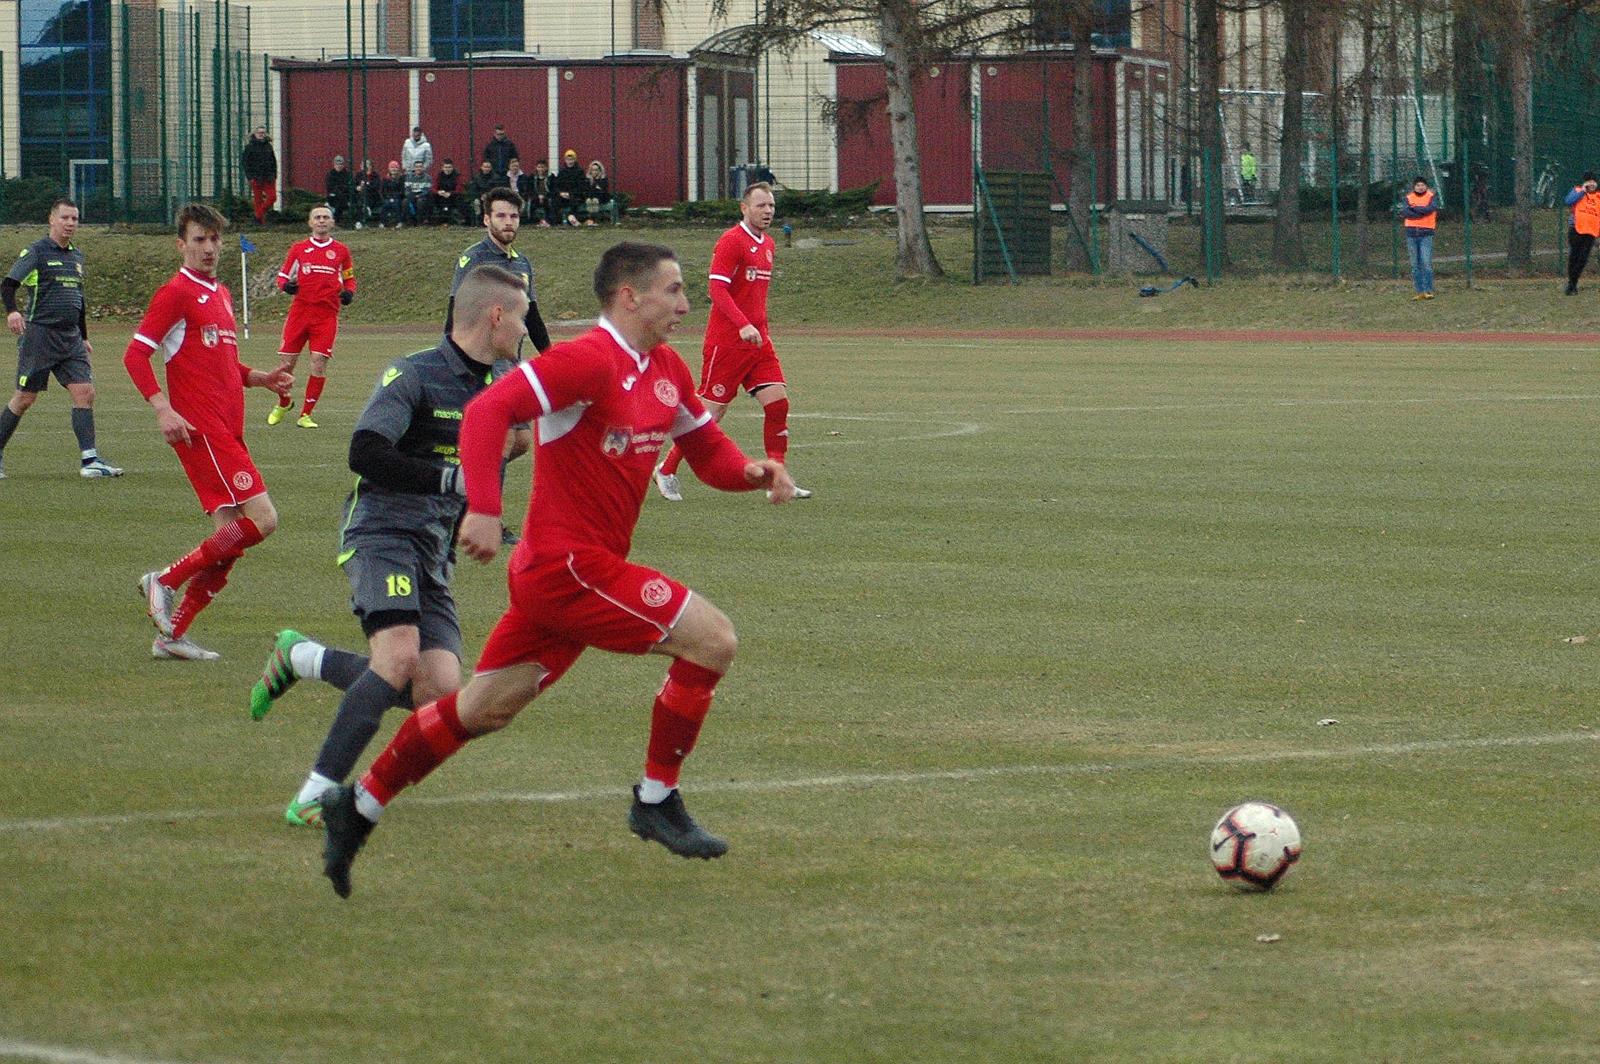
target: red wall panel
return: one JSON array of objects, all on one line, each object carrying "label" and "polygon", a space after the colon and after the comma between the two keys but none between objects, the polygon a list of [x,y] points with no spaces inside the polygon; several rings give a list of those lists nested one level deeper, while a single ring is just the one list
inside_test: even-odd
[{"label": "red wall panel", "polygon": [[[563,153],[569,147],[577,151],[583,168],[596,158],[605,165],[614,192],[626,192],[635,206],[668,206],[686,197],[685,71],[682,67],[619,66],[615,68],[615,102],[613,106],[612,68],[602,65],[560,66],[558,80],[560,142]],[[613,112],[616,124],[616,158],[612,158],[612,132]]]},{"label": "red wall panel", "polygon": [[[285,71],[283,82],[282,143],[278,144],[279,160],[289,186],[319,193],[325,190],[325,177],[335,154],[346,155],[353,171],[361,164],[363,125],[362,80],[358,69],[347,82],[345,69]],[[366,78],[365,113],[366,147],[376,166],[381,170],[398,151],[401,140],[408,134],[408,88],[406,71],[395,69],[369,69]],[[352,124],[348,104],[353,95],[355,105]]]},{"label": "red wall panel", "polygon": [[469,80],[466,68],[423,69],[419,74],[419,121],[434,147],[436,168],[445,156],[452,157],[458,169],[469,175],[475,172],[496,124],[505,124],[508,138],[517,144],[524,170],[531,172],[535,161],[546,155],[548,139],[547,72],[544,66],[475,67]]},{"label": "red wall panel", "polygon": [[[925,205],[960,204],[971,202],[971,126],[967,98],[969,68],[965,63],[940,64],[936,77],[930,72],[918,76],[914,90],[922,171],[922,191]],[[881,179],[874,203],[891,206],[896,198],[885,98],[884,68],[878,63],[840,63],[837,75],[841,119],[839,137],[839,187],[852,189]]]}]

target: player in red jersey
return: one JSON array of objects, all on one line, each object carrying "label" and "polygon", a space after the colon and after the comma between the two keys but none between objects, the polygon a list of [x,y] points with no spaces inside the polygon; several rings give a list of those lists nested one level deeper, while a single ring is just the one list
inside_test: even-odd
[{"label": "player in red jersey", "polygon": [[[720,421],[741,387],[762,405],[764,446],[767,457],[784,463],[789,442],[787,385],[769,331],[766,306],[774,262],[775,242],[768,232],[775,214],[775,200],[770,183],[757,181],[747,188],[741,200],[742,221],[725,232],[715,246],[707,287],[712,305],[703,344],[703,360],[699,395],[714,419]],[[654,475],[658,490],[668,501],[683,501],[676,473],[683,456],[675,446]],[[810,499],[812,492],[796,487],[795,498]]]},{"label": "player in red jersey", "polygon": [[[156,292],[122,359],[134,384],[154,409],[163,438],[175,449],[203,509],[214,520],[215,532],[165,570],[148,572],[139,581],[158,634],[151,651],[154,657],[212,661],[221,655],[197,646],[185,636],[189,626],[226,583],[233,564],[251,546],[262,541],[277,526],[277,513],[243,440],[244,387],[265,387],[285,397],[294,383],[288,370],[258,371],[240,363],[231,294],[216,278],[224,217],[208,205],[188,204],[177,214],[178,248],[184,263],[176,275]],[[156,350],[163,354],[168,393],[163,394],[149,360]],[[173,610],[175,592],[187,584],[181,604]]]},{"label": "player in red jersey", "polygon": [[492,561],[501,544],[500,456],[506,431],[517,420],[538,419],[533,489],[522,540],[508,565],[509,606],[489,638],[469,685],[415,711],[355,787],[341,787],[323,795],[324,870],[340,897],[350,894],[350,867],[385,805],[404,787],[418,782],[471,739],[504,728],[534,697],[555,684],[588,646],[628,654],[658,653],[674,658],[654,703],[644,772],[628,816],[631,831],[685,857],[718,858],[728,846],[691,819],[677,790],[680,767],[694,745],[717,683],[732,664],[736,643],[732,622],[714,606],[671,578],[626,558],[658,453],[669,440],[677,440],[700,479],[724,491],[767,489],[775,504],[792,499],[794,486],[779,460],[752,461],[723,433],[693,393],[689,369],[665,341],[688,309],[679,263],[670,248],[627,242],[607,250],[594,275],[603,312],[596,327],[573,341],[558,344],[488,387],[467,407],[459,438],[469,504],[458,534],[458,546],[476,561]]},{"label": "player in red jersey", "polygon": [[[335,219],[330,208],[322,204],[312,209],[308,218],[310,237],[291,246],[276,280],[279,288],[294,298],[285,322],[279,353],[282,367],[292,373],[303,349],[310,346],[311,366],[298,425],[303,428],[317,428],[311,416],[325,385],[327,366],[333,352],[340,309],[352,303],[356,289],[352,258],[347,246],[331,237]],[[292,399],[287,396],[268,413],[268,425],[277,425],[292,407]]]}]

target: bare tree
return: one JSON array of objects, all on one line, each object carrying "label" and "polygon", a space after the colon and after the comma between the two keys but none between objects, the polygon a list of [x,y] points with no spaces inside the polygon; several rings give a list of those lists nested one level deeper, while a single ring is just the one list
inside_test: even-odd
[{"label": "bare tree", "polygon": [[1279,0],[1283,17],[1282,70],[1284,100],[1283,104],[1277,212],[1273,236],[1272,260],[1278,266],[1293,269],[1303,269],[1306,261],[1300,225],[1300,196],[1305,138],[1303,114],[1303,94],[1307,86],[1308,50],[1308,10],[1311,0]]},{"label": "bare tree", "polygon": [[1220,88],[1222,69],[1220,30],[1221,0],[1196,0],[1194,5],[1195,27],[1196,129],[1201,157],[1202,227],[1206,261],[1221,267],[1227,263],[1227,249],[1223,222],[1225,205],[1223,181],[1223,162],[1224,148],[1220,106]]},{"label": "bare tree", "polygon": [[[896,270],[900,277],[944,275],[929,240],[922,202],[920,156],[913,91],[917,75],[930,65],[979,52],[989,46],[1013,47],[1029,39],[1035,12],[1033,0],[767,0],[761,11],[761,22],[752,29],[754,48],[792,51],[815,30],[854,23],[873,25],[883,49],[886,78],[886,102],[896,187],[897,251]],[[725,18],[727,0],[714,0],[714,14]]]},{"label": "bare tree", "polygon": [[1361,28],[1361,70],[1356,82],[1360,119],[1360,140],[1359,155],[1360,177],[1356,205],[1356,239],[1355,260],[1358,267],[1366,268],[1369,258],[1370,225],[1368,219],[1372,178],[1374,97],[1374,85],[1378,60],[1376,45],[1376,11],[1372,3],[1364,0],[1355,12]]}]

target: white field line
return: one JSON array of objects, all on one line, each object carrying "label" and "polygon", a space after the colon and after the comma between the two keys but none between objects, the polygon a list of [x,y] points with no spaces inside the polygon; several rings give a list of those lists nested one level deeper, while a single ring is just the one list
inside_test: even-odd
[{"label": "white field line", "polygon": [[[1548,747],[1600,741],[1600,731],[1571,731],[1536,735],[1420,740],[1329,749],[1219,753],[1211,754],[1188,752],[1116,762],[1052,765],[1036,764],[870,773],[845,773],[780,779],[693,783],[694,793],[767,793],[808,789],[867,788],[940,782],[978,782],[1002,778],[1103,776],[1201,765],[1230,766],[1395,757],[1444,752]],[[61,831],[281,814],[281,805],[272,805],[0,820],[0,836]],[[611,786],[558,791],[486,792],[448,796],[406,798],[405,805],[452,806],[478,804],[559,804],[618,799],[627,788]]]},{"label": "white field line", "polygon": [[14,1059],[45,1062],[49,1064],[174,1064],[170,1062],[99,1053],[62,1047],[45,1045],[0,1038],[0,1059]]},{"label": "white field line", "polygon": [[[903,417],[895,415],[852,415],[817,412],[803,412],[789,414],[791,420],[812,419],[852,422],[936,425],[940,427],[931,431],[884,437],[856,438],[832,438],[825,440],[791,443],[790,450],[824,446],[878,445],[887,443],[923,441],[972,435],[984,432],[985,426],[977,422],[953,422],[945,419]],[[752,418],[762,417],[758,410],[746,415]]]},{"label": "white field line", "polygon": [[1007,409],[1000,412],[1009,415],[1083,414],[1244,409],[1356,406],[1404,406],[1488,403],[1551,403],[1600,400],[1600,394],[1552,394],[1547,395],[1480,395],[1374,399],[1352,398],[1316,399],[1273,399],[1137,405],[1089,405]]}]

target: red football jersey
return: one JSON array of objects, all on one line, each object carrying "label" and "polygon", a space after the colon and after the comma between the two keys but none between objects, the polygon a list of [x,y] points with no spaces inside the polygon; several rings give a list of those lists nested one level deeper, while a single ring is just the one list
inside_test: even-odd
[{"label": "red football jersey", "polygon": [[291,281],[297,282],[299,287],[294,299],[296,307],[311,310],[322,310],[336,315],[340,308],[340,292],[346,290],[354,292],[356,287],[352,258],[348,249],[342,242],[331,239],[319,242],[312,237],[292,245],[277,278],[280,287]]},{"label": "red football jersey", "polygon": [[510,377],[525,380],[528,392],[516,409],[518,418],[537,417],[534,483],[521,543],[512,559],[513,568],[525,566],[536,551],[575,544],[595,545],[626,557],[659,452],[675,438],[705,426],[711,418],[695,394],[692,375],[680,356],[665,343],[644,354],[633,351],[604,317],[595,328],[569,342],[557,344],[533,360],[522,362]]},{"label": "red football jersey", "polygon": [[242,372],[237,344],[236,323],[229,289],[217,281],[184,268],[156,292],[133,338],[162,353],[166,375],[166,390],[171,407],[202,433],[233,436],[243,435],[244,411]]},{"label": "red football jersey", "polygon": [[[709,276],[713,292],[713,301],[706,332],[706,341],[731,344],[737,342],[740,329],[746,324],[752,324],[761,332],[763,339],[768,339],[767,301],[774,261],[775,243],[769,233],[755,233],[742,221],[724,233],[715,246]],[[721,306],[714,293],[719,282],[725,285],[736,310],[746,320],[740,320]]]}]

